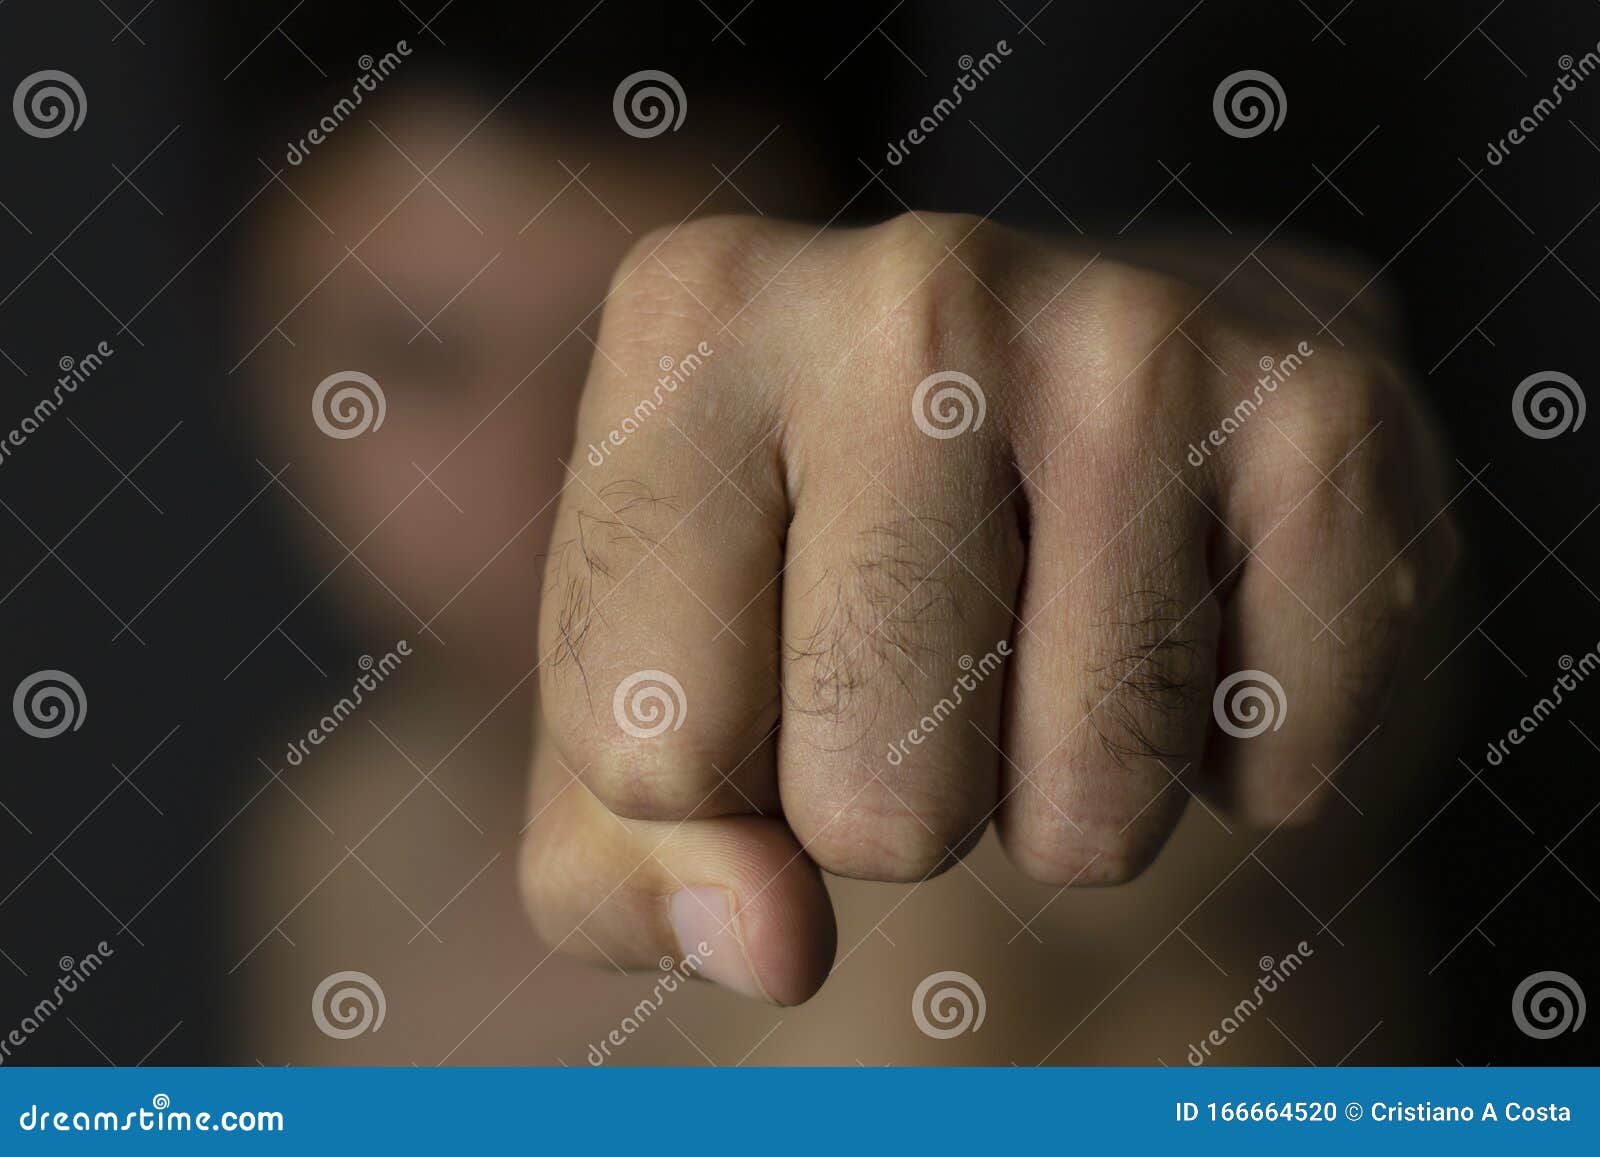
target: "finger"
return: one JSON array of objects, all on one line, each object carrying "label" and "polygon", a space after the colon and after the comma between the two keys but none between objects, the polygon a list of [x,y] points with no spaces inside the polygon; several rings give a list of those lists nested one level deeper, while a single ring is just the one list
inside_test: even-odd
[{"label": "finger", "polygon": [[1128,474],[1065,477],[1066,455],[1058,466],[1053,457],[1035,475],[1028,571],[1019,612],[1030,628],[1021,638],[1007,696],[1004,800],[999,815],[1001,837],[1010,856],[1026,874],[1051,884],[1125,883],[1150,864],[1183,812],[1204,751],[1219,612],[1207,563],[1206,530],[1188,493],[1153,461],[1131,486]]},{"label": "finger", "polygon": [[[828,402],[831,423],[864,434],[864,442],[797,435],[797,508],[788,541],[783,608],[785,703],[778,772],[785,815],[811,856],[827,871],[867,879],[914,881],[949,866],[981,835],[996,798],[1002,681],[1014,623],[1012,607],[1022,563],[1009,457],[990,444],[991,428],[975,425],[956,438],[931,437],[912,419],[910,403],[921,375],[898,370],[904,391],[842,391]],[[860,443],[875,447],[870,467],[846,451]],[[982,389],[952,378],[954,389]]]},{"label": "finger", "polygon": [[[774,425],[751,391],[739,389],[741,351],[734,335],[658,317],[662,295],[682,304],[685,318],[705,316],[679,280],[647,262],[613,298],[583,403],[575,451],[558,512],[541,611],[542,707],[556,744],[571,765],[616,814],[647,819],[775,811],[777,803],[773,733],[778,717],[778,572],[786,505],[776,467]],[[657,302],[646,327],[639,323],[641,294]],[[673,256],[685,277],[689,259]]]},{"label": "finger", "polygon": [[[1313,415],[1307,407],[1291,409],[1258,435],[1275,443],[1244,458],[1243,471],[1272,470],[1271,498],[1244,505],[1237,542],[1251,544],[1225,611],[1210,761],[1218,793],[1246,818],[1256,823],[1306,822],[1336,788],[1330,778],[1378,727],[1416,611],[1437,576],[1417,508],[1407,496],[1432,484],[1402,472],[1398,440],[1406,436],[1402,418],[1380,396],[1348,385],[1338,408]],[[1244,493],[1264,496],[1263,489],[1246,485]]]},{"label": "finger", "polygon": [[832,964],[836,935],[831,906],[819,874],[780,820],[755,817],[725,817],[672,823],[628,820],[613,815],[563,764],[551,743],[536,743],[531,821],[524,842],[521,877],[525,899],[541,937],[553,947],[607,967],[672,970],[667,962],[744,995],[785,1005],[799,1003],[817,992]]}]

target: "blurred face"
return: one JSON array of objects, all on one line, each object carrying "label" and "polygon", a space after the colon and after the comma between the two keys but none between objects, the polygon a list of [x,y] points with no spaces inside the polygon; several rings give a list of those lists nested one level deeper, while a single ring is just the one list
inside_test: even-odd
[{"label": "blurred face", "polygon": [[[240,352],[254,347],[237,371],[248,378],[263,443],[261,460],[299,500],[283,495],[286,522],[308,553],[316,579],[337,568],[328,584],[358,631],[386,641],[438,633],[440,662],[464,664],[502,686],[533,665],[540,560],[569,451],[576,401],[609,275],[631,241],[672,212],[685,212],[717,179],[709,168],[689,183],[652,170],[648,190],[605,137],[589,140],[523,125],[503,109],[474,129],[484,109],[435,94],[397,92],[370,103],[371,118],[353,118],[282,177],[294,192],[271,190],[251,249]],[[318,384],[343,370],[368,375],[382,395],[382,425],[376,425],[374,388],[357,380],[335,384],[313,408]],[[344,433],[370,422],[358,436],[332,437],[322,426]],[[421,176],[448,154],[428,181]]]}]

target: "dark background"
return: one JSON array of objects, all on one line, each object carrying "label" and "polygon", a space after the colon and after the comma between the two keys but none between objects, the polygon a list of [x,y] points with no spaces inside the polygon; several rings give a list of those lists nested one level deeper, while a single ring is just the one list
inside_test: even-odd
[{"label": "dark background", "polygon": [[[1546,1042],[1524,1037],[1509,1018],[1509,993],[1529,972],[1559,968],[1597,992],[1600,763],[1600,687],[1586,686],[1500,768],[1485,767],[1483,748],[1551,687],[1560,655],[1580,656],[1600,642],[1600,478],[1593,469],[1600,418],[1549,442],[1526,438],[1511,421],[1510,392],[1530,373],[1558,368],[1593,390],[1600,293],[1600,78],[1591,78],[1497,168],[1484,151],[1551,89],[1563,54],[1580,56],[1600,42],[1600,4],[1413,4],[1331,0],[1118,4],[1030,0],[790,5],[771,2],[448,4],[426,31],[440,0],[348,5],[148,3],[52,4],[15,0],[0,7],[0,89],[43,67],[70,71],[90,94],[82,130],[39,142],[0,117],[0,428],[12,429],[54,382],[56,362],[110,340],[116,354],[0,471],[0,691],[40,668],[66,668],[85,685],[90,709],[81,730],[47,743],[0,725],[0,1031],[17,1022],[53,984],[55,961],[109,941],[116,958],[12,1063],[203,1063],[221,1048],[220,871],[233,817],[262,783],[249,775],[259,720],[302,691],[307,669],[288,647],[265,646],[227,680],[237,656],[305,595],[317,578],[290,558],[254,462],[227,335],[240,236],[291,124],[335,101],[360,56],[409,39],[413,70],[454,75],[512,114],[559,108],[604,121],[617,79],[644,67],[668,69],[687,90],[756,106],[814,149],[846,222],[888,217],[902,206],[874,180],[886,146],[948,90],[960,57],[1008,40],[1015,56],[886,181],[913,207],[977,212],[1043,229],[1119,228],[1153,200],[1141,223],[1182,222],[1203,230],[1272,228],[1356,250],[1381,267],[1405,304],[1413,368],[1454,446],[1454,490],[1487,465],[1456,503],[1469,538],[1464,577],[1482,623],[1445,664],[1476,691],[1458,704],[1448,744],[1469,764],[1394,768],[1425,788],[1373,831],[1389,871],[1422,881],[1430,901],[1398,935],[1424,939],[1454,1014],[1432,1057],[1440,1064],[1595,1062],[1596,1026]],[[1219,78],[1245,67],[1272,72],[1289,93],[1281,131],[1239,141],[1217,131],[1210,100]],[[315,597],[294,613],[296,636],[350,651]]]}]

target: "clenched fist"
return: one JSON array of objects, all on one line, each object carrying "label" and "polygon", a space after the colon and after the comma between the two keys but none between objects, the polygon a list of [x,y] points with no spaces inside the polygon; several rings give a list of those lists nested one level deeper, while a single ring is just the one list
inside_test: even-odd
[{"label": "clenched fist", "polygon": [[523,880],[536,924],[553,945],[632,968],[670,957],[736,990],[783,1004],[805,1000],[821,985],[834,955],[834,919],[818,872],[913,883],[951,866],[994,822],[1013,862],[1030,877],[1055,884],[1125,882],[1151,863],[1194,792],[1261,824],[1308,818],[1332,775],[1376,724],[1407,628],[1454,553],[1436,443],[1385,346],[1385,314],[1363,276],[1285,248],[1209,256],[1186,248],[1131,262],[963,217],[909,214],[869,229],[821,229],[742,219],[704,220],[646,238],[619,270],[606,305],[556,524],[541,610],[541,708]]}]

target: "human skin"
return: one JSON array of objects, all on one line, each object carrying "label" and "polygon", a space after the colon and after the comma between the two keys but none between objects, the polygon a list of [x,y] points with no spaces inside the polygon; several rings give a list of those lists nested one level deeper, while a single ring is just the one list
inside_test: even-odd
[{"label": "human skin", "polygon": [[[645,237],[616,272],[581,405],[540,606],[540,710],[522,877],[527,904],[545,942],[610,964],[644,968],[708,945],[699,973],[745,995],[791,1005],[817,992],[834,957],[834,919],[819,872],[908,884],[949,869],[994,821],[1009,857],[1024,875],[1053,885],[1126,883],[1155,859],[1193,790],[1260,826],[1308,821],[1382,712],[1409,630],[1456,555],[1436,440],[1397,364],[1384,310],[1361,275],[1296,249],[1262,250],[1271,278],[1238,255],[1179,250],[1127,262],[967,217],[909,213],[872,229],[817,229],[742,217],[701,220]],[[1220,680],[1242,671],[1267,672],[1283,689],[1272,726],[1245,738],[1222,729],[1212,696]],[[957,370],[983,394],[984,420],[948,437],[957,410],[912,416],[919,384]],[[664,358],[681,359],[704,344],[713,351],[650,410]],[[983,655],[1002,658],[929,728],[922,722]],[[1283,381],[1258,394],[1264,365],[1308,349]]]},{"label": "human skin", "polygon": [[[496,116],[473,132],[435,177],[452,201],[424,186],[391,215],[417,174],[375,128],[342,139],[288,181],[316,215],[286,192],[258,222],[242,354],[320,282],[317,290],[247,362],[261,419],[261,455],[317,516],[280,491],[285,529],[329,604],[360,636],[343,648],[316,641],[297,617],[285,629],[337,682],[362,650],[379,655],[406,636],[417,650],[362,714],[247,808],[230,902],[234,1064],[584,1063],[655,980],[554,955],[523,919],[515,880],[538,659],[534,620],[562,460],[581,467],[588,443],[574,450],[576,402],[589,360],[598,307],[630,242],[655,226],[743,205],[733,189],[701,204],[720,174],[678,148],[674,167],[612,135],[586,138]],[[1267,838],[1192,806],[1155,867],[1131,888],[1057,890],[1010,871],[996,840],[986,837],[959,868],[916,887],[827,879],[841,938],[824,995],[800,1009],[776,1009],[695,984],[605,1063],[843,1064],[1174,1063],[1238,1002],[1241,970],[1309,935],[1320,954],[1272,1014],[1293,1042],[1260,1018],[1219,1056],[1226,1063],[1282,1064],[1342,1057],[1382,1017],[1357,1057],[1424,1062],[1429,985],[1405,929],[1426,906],[1397,862],[1376,886],[1364,887],[1413,830],[1396,827],[1429,777],[1391,770],[1435,763],[1406,745],[1417,718],[1403,711],[1340,769],[1342,791],[1319,823]],[[469,135],[483,110],[441,94],[392,90],[374,120],[425,167]],[[313,384],[339,366],[361,366],[383,382],[391,403],[383,429],[346,442],[326,437],[306,405]],[[384,1031],[345,1041],[326,1037],[306,1013],[307,996],[329,972],[370,967],[390,1000]],[[991,998],[983,1031],[933,1040],[900,1010],[933,968],[968,970]],[[739,171],[739,186],[769,213],[827,216],[837,205],[805,192],[800,161],[778,171],[770,164]],[[1365,271],[1319,294],[1301,246],[1260,255],[1324,317],[1357,293]],[[263,723],[261,755],[280,765],[283,741],[325,711],[327,682],[308,677],[302,697]],[[1315,325],[1288,294],[1257,294],[1272,279],[1250,262],[1226,284],[1314,340]],[[327,270],[386,214],[360,255],[426,319],[444,342],[433,342],[373,275],[350,260],[330,279]],[[1184,245],[1191,281],[1209,290],[1238,259]],[[1349,342],[1349,312],[1374,321],[1379,285],[1370,286],[1333,327]],[[1412,646],[1414,684],[1456,637]],[[563,158],[622,222],[575,186],[546,206],[564,181]],[[444,643],[419,632],[408,608],[433,621]],[[1338,923],[1323,934],[1295,896]],[[1170,245],[1128,261],[1174,261]],[[314,675],[284,639],[283,660]],[[444,493],[423,484],[414,462],[430,472]],[[375,575],[344,556],[352,543]],[[241,776],[265,774],[247,758]]]}]

